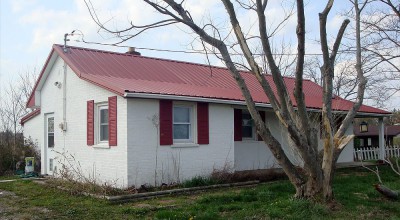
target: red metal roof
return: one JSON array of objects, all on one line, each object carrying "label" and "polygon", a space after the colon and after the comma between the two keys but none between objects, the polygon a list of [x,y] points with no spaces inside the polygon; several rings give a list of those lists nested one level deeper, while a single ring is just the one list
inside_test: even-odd
[{"label": "red metal roof", "polygon": [[21,125],[25,125],[23,124],[36,116],[40,114],[40,107],[39,109],[35,109],[35,110],[29,113],[23,117],[21,118],[20,123]]},{"label": "red metal roof", "polygon": [[[172,60],[153,58],[142,56],[83,48],[75,47],[68,47],[68,52],[64,53],[61,45],[53,45],[53,49],[51,53],[55,52],[64,59],[74,72],[82,79],[88,81],[113,92],[117,94],[122,95],[127,92],[170,95],[244,101],[244,99],[239,88],[230,73],[226,68],[218,67],[211,67],[207,65],[176,61]],[[308,80],[304,80],[304,90],[307,108],[320,109],[322,106],[322,87]],[[262,89],[255,77],[249,72],[241,72],[252,94],[254,100],[259,103],[269,103],[268,99]],[[333,109],[337,110],[348,111],[354,104],[350,101],[337,97],[333,101]],[[389,112],[369,106],[363,105],[358,112],[384,114],[389,114]],[[294,78],[285,77],[284,79],[289,92],[294,90]],[[274,84],[270,75],[265,76],[275,90]],[[28,103],[28,107],[34,105],[34,96],[32,96]],[[294,101],[293,94],[291,99]]]}]

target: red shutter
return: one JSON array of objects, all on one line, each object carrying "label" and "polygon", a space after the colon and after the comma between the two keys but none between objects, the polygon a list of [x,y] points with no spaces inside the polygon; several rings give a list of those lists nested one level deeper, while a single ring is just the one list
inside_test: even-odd
[{"label": "red shutter", "polygon": [[[263,122],[265,122],[265,112],[263,111],[259,111],[259,113],[261,117]],[[258,134],[258,139],[259,141],[263,141],[261,136],[259,135]]]},{"label": "red shutter", "polygon": [[234,109],[234,141],[242,141],[242,110],[240,109]]},{"label": "red shutter", "polygon": [[117,146],[117,96],[113,96],[108,98],[108,110],[109,116],[108,120],[109,126],[109,146]]},{"label": "red shutter", "polygon": [[209,116],[208,103],[200,102],[198,102],[197,105],[197,120],[198,140],[198,144],[209,144]]},{"label": "red shutter", "polygon": [[87,101],[87,145],[90,146],[94,145],[94,100],[91,100]]},{"label": "red shutter", "polygon": [[173,143],[172,128],[173,121],[172,114],[172,101],[170,100],[160,100],[159,103],[159,112],[160,118],[159,116],[160,130],[160,145],[172,145]]}]

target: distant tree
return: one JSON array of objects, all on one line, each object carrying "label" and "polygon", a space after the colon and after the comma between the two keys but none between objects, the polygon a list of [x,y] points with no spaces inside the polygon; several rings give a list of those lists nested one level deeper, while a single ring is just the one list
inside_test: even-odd
[{"label": "distant tree", "polygon": [[24,73],[19,75],[19,80],[16,82],[9,81],[8,87],[5,88],[2,99],[0,101],[0,133],[4,133],[0,137],[1,138],[0,142],[5,147],[12,149],[11,157],[14,164],[16,157],[16,146],[23,144],[22,132],[22,128],[20,125],[20,121],[23,116],[30,112],[30,110],[26,108],[26,103],[32,91],[37,75],[35,70],[33,71],[28,71]]},{"label": "distant tree", "polygon": [[392,112],[392,116],[389,117],[387,121],[387,124],[390,125],[400,125],[400,110],[398,110],[394,109]]}]

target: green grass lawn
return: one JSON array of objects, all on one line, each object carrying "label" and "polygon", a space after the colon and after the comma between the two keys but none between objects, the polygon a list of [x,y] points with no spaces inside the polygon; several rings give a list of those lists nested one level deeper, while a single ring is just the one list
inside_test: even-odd
[{"label": "green grass lawn", "polygon": [[[256,187],[248,188],[241,188],[223,189],[189,195],[174,196],[122,204],[110,204],[105,201],[83,196],[74,196],[62,191],[29,181],[21,181],[5,183],[0,183],[0,189],[15,193],[16,195],[0,196],[0,218],[23,218],[74,219],[136,219],[145,218],[168,219],[266,219],[274,218],[281,219],[400,219],[400,201],[389,201],[376,192],[372,186],[377,180],[376,176],[363,168],[341,169],[336,174],[334,184],[334,191],[338,204],[332,209],[320,204],[315,204],[309,201],[292,199],[294,189],[287,180],[262,184]],[[400,177],[394,175],[388,167],[380,167],[382,179],[387,186],[396,189],[400,189]]]}]

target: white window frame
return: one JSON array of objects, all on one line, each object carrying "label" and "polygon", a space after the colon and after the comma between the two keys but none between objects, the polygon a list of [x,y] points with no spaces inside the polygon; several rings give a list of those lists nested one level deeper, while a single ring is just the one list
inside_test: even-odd
[{"label": "white window frame", "polygon": [[96,127],[95,125],[97,132],[96,130],[97,142],[99,144],[106,144],[110,141],[108,140],[101,140],[101,125],[103,125],[107,124],[109,130],[109,124],[107,119],[107,123],[101,124],[101,113],[100,115],[101,110],[107,109],[108,111],[108,103],[99,103],[101,104],[97,104],[96,113]]},{"label": "white window frame", "polygon": [[241,120],[242,130],[243,128],[243,114],[249,114],[251,119],[252,120],[253,120],[252,127],[252,136],[250,137],[244,137],[243,135],[243,131],[242,134],[242,140],[256,140],[257,135],[254,134],[258,133],[256,131],[254,120],[251,117],[251,116],[248,110],[246,110],[242,109],[242,122]]},{"label": "white window frame", "polygon": [[[172,130],[173,142],[174,144],[189,143],[195,143],[196,133],[195,127],[196,123],[195,117],[196,113],[196,109],[194,105],[195,104],[184,103],[178,102],[173,104]],[[189,124],[189,139],[175,139],[174,136],[174,125],[176,124]],[[175,123],[174,115],[174,111],[175,107],[188,108],[189,110],[189,123],[187,123],[179,122]]]},{"label": "white window frame", "polygon": [[368,144],[367,146],[372,146],[372,138],[368,138],[367,140]]}]

